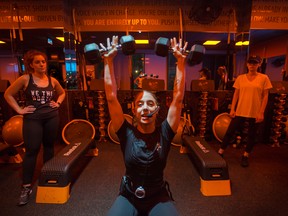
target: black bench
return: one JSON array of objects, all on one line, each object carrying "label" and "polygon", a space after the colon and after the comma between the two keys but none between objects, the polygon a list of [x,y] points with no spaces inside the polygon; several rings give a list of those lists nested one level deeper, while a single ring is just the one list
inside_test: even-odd
[{"label": "black bench", "polygon": [[74,172],[79,166],[84,161],[79,158],[87,153],[87,152],[91,147],[94,140],[88,138],[84,139],[80,142],[72,142],[64,148],[53,158],[45,163],[42,167],[37,188],[36,203],[65,203],[69,199],[70,195],[70,187],[73,180],[73,176]]},{"label": "black bench", "polygon": [[195,137],[187,135],[182,136],[183,141],[183,145],[187,147],[191,151],[188,151],[190,158],[194,164],[200,176],[201,185],[200,189],[203,195],[208,196],[231,195],[230,182],[227,164],[225,160],[201,137]]}]

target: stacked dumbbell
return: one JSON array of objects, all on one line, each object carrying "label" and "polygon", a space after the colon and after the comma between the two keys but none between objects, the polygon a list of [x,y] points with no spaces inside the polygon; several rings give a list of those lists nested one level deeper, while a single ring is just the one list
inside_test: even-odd
[{"label": "stacked dumbbell", "polygon": [[104,91],[98,91],[98,103],[99,119],[99,127],[100,137],[99,141],[104,141],[104,142],[108,141],[106,139],[107,134],[106,133],[107,127],[106,122],[106,115],[105,104],[106,104],[105,93]]},{"label": "stacked dumbbell", "polygon": [[0,142],[3,141],[2,138],[2,129],[4,125],[4,121],[3,116],[2,108],[0,105],[0,136],[1,134]]},{"label": "stacked dumbbell", "polygon": [[199,136],[203,138],[204,138],[206,133],[208,112],[207,113],[208,105],[208,92],[204,91],[206,92],[201,92],[198,109],[198,112],[199,116],[198,120]]},{"label": "stacked dumbbell", "polygon": [[272,143],[272,147],[280,147],[281,138],[285,132],[285,129],[286,125],[284,124],[287,120],[287,118],[283,113],[283,112],[285,109],[286,100],[287,94],[279,94],[275,97],[274,106],[274,110],[273,114],[274,114],[273,118],[272,127],[272,134],[271,139]]},{"label": "stacked dumbbell", "polygon": [[279,139],[280,144],[288,144],[288,110],[287,94],[285,93],[279,95],[279,101],[281,105],[281,112],[280,127],[281,137],[280,135]]}]

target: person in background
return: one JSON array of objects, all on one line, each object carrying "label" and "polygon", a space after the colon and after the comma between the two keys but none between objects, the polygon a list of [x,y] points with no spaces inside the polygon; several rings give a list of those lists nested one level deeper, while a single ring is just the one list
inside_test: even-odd
[{"label": "person in background", "polygon": [[211,78],[211,71],[207,68],[202,68],[199,72],[200,77],[199,80],[210,80]]},{"label": "person in background", "polygon": [[111,49],[108,53],[104,55],[104,83],[106,96],[112,125],[119,139],[125,165],[126,169],[125,174],[122,178],[119,195],[108,212],[108,216],[157,215],[174,216],[179,215],[173,203],[173,199],[168,184],[164,179],[164,171],[173,138],[177,132],[180,121],[182,102],[184,97],[185,77],[185,64],[186,56],[184,55],[187,45],[187,41],[182,49],[182,40],[177,43],[176,38],[171,39],[171,46],[173,53],[177,60],[176,74],[174,84],[173,99],[169,108],[166,119],[160,125],[156,127],[156,121],[160,106],[155,95],[151,92],[145,90],[140,92],[135,96],[133,112],[135,121],[135,124],[131,125],[125,120],[122,108],[117,98],[117,88],[114,73],[113,60],[117,53],[116,46],[118,42],[118,37],[113,36],[112,41],[112,50],[110,47],[110,38],[108,41],[108,50]]},{"label": "person in background", "polygon": [[282,81],[288,81],[288,74],[286,70],[284,69],[286,68],[283,68],[281,69]]},{"label": "person in background", "polygon": [[217,70],[217,74],[219,75],[219,79],[218,88],[216,89],[221,90],[226,90],[226,86],[228,77],[226,76],[228,76],[227,71],[225,66],[219,66]]},{"label": "person in background", "polygon": [[[57,134],[59,125],[59,117],[58,110],[65,97],[65,91],[56,79],[47,75],[47,57],[45,53],[35,50],[29,50],[24,56],[25,73],[21,76],[5,91],[4,96],[7,102],[18,114],[23,115],[23,137],[25,148],[25,155],[23,159],[23,163],[22,186],[18,204],[20,206],[27,204],[32,191],[32,183],[38,155],[42,143],[43,145],[43,161],[44,163],[49,160],[54,156],[54,144],[57,138]],[[25,107],[20,107],[15,97],[22,89],[25,95]]]},{"label": "person in background", "polygon": [[143,71],[141,71],[137,78],[134,80],[134,84],[136,85],[138,89],[142,89],[143,78],[144,79],[148,78],[147,77],[147,73],[146,75]]},{"label": "person in background", "polygon": [[223,154],[235,132],[242,127],[247,119],[249,123],[248,132],[248,138],[246,147],[241,159],[241,167],[246,167],[250,165],[248,159],[249,155],[253,149],[255,143],[255,139],[259,123],[263,122],[264,118],[264,113],[268,100],[269,89],[273,88],[268,76],[264,74],[257,72],[257,69],[261,66],[262,62],[261,57],[257,56],[250,56],[247,61],[248,72],[237,77],[233,86],[235,89],[233,96],[230,113],[232,119],[218,151],[218,152],[223,158]]}]

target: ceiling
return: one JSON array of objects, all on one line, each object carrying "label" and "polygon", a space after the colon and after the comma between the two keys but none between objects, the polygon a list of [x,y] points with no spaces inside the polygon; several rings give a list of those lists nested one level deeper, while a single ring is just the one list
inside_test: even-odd
[{"label": "ceiling", "polygon": [[[12,31],[5,29],[0,30],[0,40],[5,41],[7,44],[0,44],[0,55],[11,54],[11,49],[15,53],[22,53],[30,49],[58,49],[63,51],[64,43],[56,39],[57,36],[63,36],[63,29],[26,29],[22,30],[23,37],[23,41],[19,41],[19,33],[16,29],[16,39],[13,39]],[[223,51],[227,50],[228,33],[187,32],[184,32],[183,37],[189,44],[188,48],[195,44],[201,44],[208,39],[219,40],[222,42],[216,46],[206,47],[206,50],[210,50]],[[142,33],[134,32],[130,34],[136,39],[150,38],[150,45],[137,45],[136,49],[153,49],[156,41],[160,37],[165,37],[170,38],[174,37],[179,38],[179,32],[146,32]],[[111,37],[114,35],[123,36],[126,32],[81,32],[82,43],[80,43],[79,49],[83,49],[85,44],[93,42],[98,44],[101,43],[105,44],[107,37]],[[288,30],[253,30],[250,34],[250,43],[256,43],[269,40],[286,34],[288,38]],[[235,38],[235,34],[231,34],[229,39],[233,42]],[[47,43],[48,38],[52,39],[53,45]]]}]

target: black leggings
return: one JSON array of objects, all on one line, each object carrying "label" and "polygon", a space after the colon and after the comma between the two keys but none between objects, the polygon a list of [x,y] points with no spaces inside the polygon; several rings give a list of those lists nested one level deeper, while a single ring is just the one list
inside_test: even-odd
[{"label": "black leggings", "polygon": [[23,122],[23,135],[24,143],[26,151],[23,161],[23,184],[32,184],[33,177],[35,168],[36,167],[37,157],[41,147],[41,144],[43,144],[43,164],[54,156],[54,144],[57,138],[58,129],[59,125],[59,115],[51,118],[43,119],[28,119],[24,117]]},{"label": "black leggings", "polygon": [[235,116],[231,121],[228,128],[226,133],[221,144],[221,148],[224,149],[226,149],[234,135],[236,131],[236,130],[243,129],[244,124],[247,119],[249,124],[248,131],[247,144],[245,150],[245,152],[250,153],[253,149],[255,142],[256,135],[258,126],[259,124],[254,122],[257,119],[253,118],[248,118],[237,116]]}]

